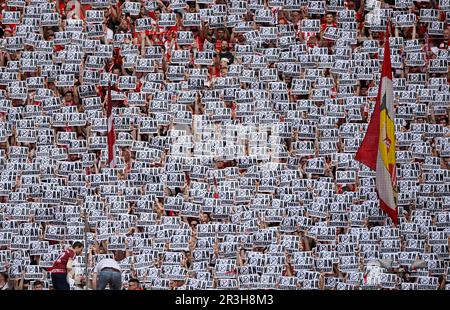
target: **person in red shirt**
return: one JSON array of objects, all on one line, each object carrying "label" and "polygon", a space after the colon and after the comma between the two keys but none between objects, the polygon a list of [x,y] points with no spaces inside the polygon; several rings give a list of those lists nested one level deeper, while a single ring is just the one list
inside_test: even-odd
[{"label": "person in red shirt", "polygon": [[58,257],[54,262],[51,268],[51,277],[54,290],[70,290],[70,287],[66,277],[71,270],[74,257],[82,253],[84,247],[81,242],[75,241],[70,248],[61,253]]},{"label": "person in red shirt", "polygon": [[[328,27],[338,28],[337,27],[337,23],[335,22],[335,18],[333,14],[331,13],[327,13],[324,19],[324,21],[321,25],[321,38],[322,36]],[[327,40],[323,41],[327,47],[330,47],[334,45],[334,42],[335,41],[326,39]]]},{"label": "person in red shirt", "polygon": [[335,18],[333,14],[331,13],[327,13],[324,19],[324,21],[321,25],[321,32],[323,33],[328,27],[332,27],[336,28],[337,27],[337,23],[335,22]]}]

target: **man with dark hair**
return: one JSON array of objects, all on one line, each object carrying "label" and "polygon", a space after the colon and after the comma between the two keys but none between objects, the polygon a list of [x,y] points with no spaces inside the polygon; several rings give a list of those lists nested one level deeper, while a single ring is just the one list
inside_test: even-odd
[{"label": "man with dark hair", "polygon": [[34,282],[33,285],[33,290],[43,290],[44,286],[43,282],[42,282],[38,280]]},{"label": "man with dark hair", "polygon": [[53,287],[56,290],[70,290],[69,284],[67,280],[67,275],[72,269],[73,258],[77,255],[81,254],[83,250],[84,246],[81,242],[75,241],[71,247],[60,254],[53,264],[51,268],[51,275]]},{"label": "man with dark hair", "polygon": [[134,278],[135,279],[130,279],[128,283],[128,290],[144,290],[140,287],[140,283],[139,280]]},{"label": "man with dark hair", "polygon": [[221,42],[221,46],[219,54],[219,58],[220,60],[225,59],[228,61],[228,65],[232,64],[234,60],[234,56],[233,55],[230,51],[228,42],[224,40],[224,41]]}]

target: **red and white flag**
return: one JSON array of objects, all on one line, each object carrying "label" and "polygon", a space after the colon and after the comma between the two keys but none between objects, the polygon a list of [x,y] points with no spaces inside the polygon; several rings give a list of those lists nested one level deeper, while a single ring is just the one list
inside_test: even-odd
[{"label": "red and white flag", "polygon": [[115,137],[114,122],[114,118],[112,112],[111,86],[111,84],[109,81],[108,87],[107,104],[106,108],[107,116],[107,131],[108,153],[108,164],[110,168],[114,168],[116,163],[115,158]]},{"label": "red and white flag", "polygon": [[376,188],[380,202],[380,208],[387,213],[396,226],[398,223],[397,198],[396,175],[396,161],[395,150],[396,146],[394,121],[395,113],[393,99],[392,69],[391,65],[389,41],[389,22],[388,24],[385,37],[384,56],[381,78],[374,110],[365,136],[361,145],[356,154],[356,159],[371,169],[376,171]]}]

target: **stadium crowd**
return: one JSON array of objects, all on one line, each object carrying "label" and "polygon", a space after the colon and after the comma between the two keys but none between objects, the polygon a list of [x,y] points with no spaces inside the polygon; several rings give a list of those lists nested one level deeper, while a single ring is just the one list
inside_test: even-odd
[{"label": "stadium crowd", "polygon": [[[450,170],[449,84],[450,0],[372,0],[170,0],[117,1],[113,0],[0,0],[0,290],[85,289],[348,289],[450,289]],[[386,26],[389,21],[394,86],[399,225],[395,226],[381,210],[375,188],[375,173],[353,159],[365,133],[378,92]],[[106,107],[110,93],[115,133],[115,166],[108,165]]]}]

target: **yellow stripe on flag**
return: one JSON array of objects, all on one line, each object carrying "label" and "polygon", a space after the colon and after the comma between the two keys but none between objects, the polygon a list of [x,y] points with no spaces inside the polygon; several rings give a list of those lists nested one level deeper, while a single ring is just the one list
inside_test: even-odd
[{"label": "yellow stripe on flag", "polygon": [[392,169],[391,167],[395,166],[396,159],[395,156],[395,142],[394,124],[392,120],[388,117],[387,109],[383,109],[380,113],[380,126],[379,147],[379,151],[384,164],[387,170],[392,174]]}]

